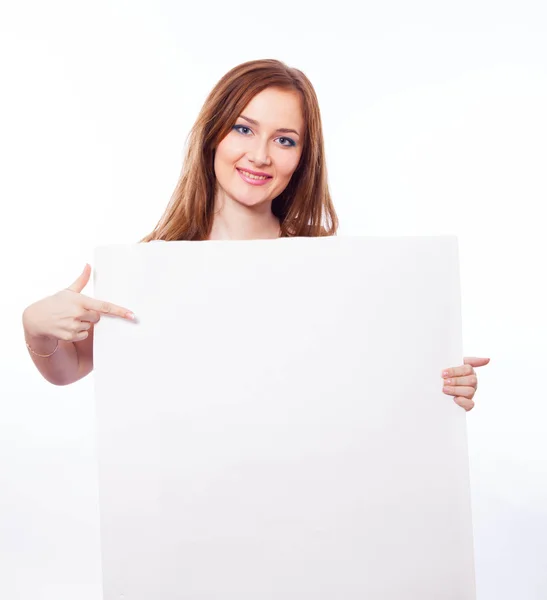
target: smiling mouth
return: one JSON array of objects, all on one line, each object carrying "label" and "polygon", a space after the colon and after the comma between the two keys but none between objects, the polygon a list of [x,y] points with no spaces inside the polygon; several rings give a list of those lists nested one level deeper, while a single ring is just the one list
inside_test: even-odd
[{"label": "smiling mouth", "polygon": [[247,171],[241,169],[237,169],[238,171],[246,177],[253,180],[260,181],[264,181],[273,178],[270,176],[261,176],[255,175]]}]

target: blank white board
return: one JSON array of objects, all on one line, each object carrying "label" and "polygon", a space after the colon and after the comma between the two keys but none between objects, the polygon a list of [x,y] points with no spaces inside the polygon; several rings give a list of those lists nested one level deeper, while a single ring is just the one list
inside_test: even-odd
[{"label": "blank white board", "polygon": [[470,600],[475,599],[472,534],[465,412],[442,392],[441,369],[462,364],[460,288],[457,238],[439,237],[319,238],[216,242],[171,242],[99,247],[95,257],[95,296],[128,307],[137,314],[138,323],[103,317],[95,332],[95,373],[104,600]]}]

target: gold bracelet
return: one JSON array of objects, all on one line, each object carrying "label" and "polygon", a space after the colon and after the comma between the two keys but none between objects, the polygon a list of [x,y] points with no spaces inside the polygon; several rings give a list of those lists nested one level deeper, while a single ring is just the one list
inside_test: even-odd
[{"label": "gold bracelet", "polygon": [[29,351],[36,356],[45,358],[48,357],[52,356],[57,350],[59,346],[59,340],[57,340],[57,343],[55,348],[51,353],[47,354],[40,354],[35,352],[30,346],[28,342],[26,342],[26,345]]}]

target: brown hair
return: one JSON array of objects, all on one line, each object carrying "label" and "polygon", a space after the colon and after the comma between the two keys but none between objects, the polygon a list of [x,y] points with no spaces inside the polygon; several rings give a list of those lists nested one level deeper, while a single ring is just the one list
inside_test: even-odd
[{"label": "brown hair", "polygon": [[209,94],[188,137],[184,162],[179,180],[167,208],[154,230],[140,241],[147,242],[153,240],[206,240],[212,228],[216,182],[214,171],[214,149],[228,133],[252,98],[266,88],[271,87],[298,91],[301,96],[305,128],[302,154],[298,166],[284,191],[272,201],[272,212],[280,220],[282,236],[327,236],[336,234],[338,222],[328,188],[323,136],[318,101],[311,82],[299,69],[291,68],[278,60],[266,59],[247,62],[237,66],[224,75]]}]

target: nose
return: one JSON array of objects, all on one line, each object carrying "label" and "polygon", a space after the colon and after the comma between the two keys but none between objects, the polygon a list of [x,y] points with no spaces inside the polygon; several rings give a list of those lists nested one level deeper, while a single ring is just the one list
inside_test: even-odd
[{"label": "nose", "polygon": [[254,146],[250,149],[248,153],[248,157],[249,161],[258,167],[264,165],[268,166],[271,165],[271,158],[268,152],[267,140],[262,141],[257,140]]}]

